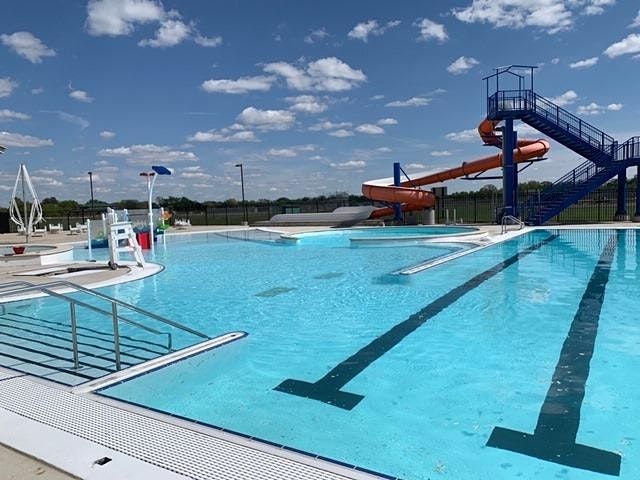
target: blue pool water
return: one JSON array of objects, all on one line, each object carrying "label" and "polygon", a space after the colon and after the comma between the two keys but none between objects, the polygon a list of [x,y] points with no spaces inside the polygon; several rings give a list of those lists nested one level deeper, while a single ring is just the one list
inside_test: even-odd
[{"label": "blue pool water", "polygon": [[169,240],[166,248],[157,248],[155,260],[167,266],[164,272],[146,280],[104,289],[109,293],[214,335],[234,330],[248,331],[247,338],[109,388],[103,394],[405,479],[600,479],[617,477],[630,480],[640,478],[640,424],[637,420],[640,389],[635,377],[640,365],[640,324],[637,320],[640,259],[639,230],[538,230],[409,277],[390,273],[449,252],[449,247],[411,245],[399,248],[353,248],[312,244],[284,245],[249,236],[242,241],[217,235],[193,235]]},{"label": "blue pool water", "polygon": [[396,245],[389,240],[399,240],[404,241],[430,239],[437,237],[477,233],[477,228],[472,227],[450,226],[400,226],[398,227],[369,227],[319,231],[293,235],[289,238],[295,239],[299,245],[324,245],[332,247],[341,246],[353,246],[352,240],[358,241],[367,240],[388,240],[381,245]]}]

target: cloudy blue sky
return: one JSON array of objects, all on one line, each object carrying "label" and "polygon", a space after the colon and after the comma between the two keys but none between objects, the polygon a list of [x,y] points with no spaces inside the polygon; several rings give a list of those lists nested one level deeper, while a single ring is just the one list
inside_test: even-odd
[{"label": "cloudy blue sky", "polygon": [[[485,96],[481,78],[495,67],[515,63],[537,65],[536,90],[622,140],[640,132],[640,11],[636,0],[466,0],[421,2],[305,0],[236,1],[116,0],[3,0],[0,27],[0,143],[8,148],[0,160],[0,193],[9,196],[19,162],[27,163],[40,195],[85,201],[89,195],[87,171],[93,170],[98,199],[144,198],[143,180],[137,174],[157,163],[173,168],[175,175],[158,183],[158,194],[217,200],[239,196],[238,161],[244,163],[248,198],[306,197],[340,191],[359,192],[361,181],[390,176],[393,161],[400,161],[408,171],[443,169],[488,153],[473,131],[484,113]],[[555,143],[549,160],[527,170],[525,178],[554,179],[581,160]],[[483,183],[458,181],[449,184],[453,190],[479,188]],[[537,136],[525,127],[520,136]]]}]

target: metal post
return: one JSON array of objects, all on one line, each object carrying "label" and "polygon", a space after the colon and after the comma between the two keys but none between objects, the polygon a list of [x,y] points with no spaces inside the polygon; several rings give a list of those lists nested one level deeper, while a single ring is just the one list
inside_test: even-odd
[{"label": "metal post", "polygon": [[[401,180],[401,171],[399,162],[394,162],[393,166],[394,186],[400,186]],[[403,218],[402,212],[402,208],[400,203],[395,203],[393,209],[394,207],[394,221],[401,222]]]},{"label": "metal post", "polygon": [[627,182],[626,169],[622,169],[618,174],[617,181],[617,208],[615,214],[615,220],[620,221],[628,220],[626,205],[626,187]]},{"label": "metal post", "polygon": [[75,303],[71,302],[70,305],[70,318],[71,322],[72,344],[73,358],[74,368],[77,369],[79,368],[79,359],[77,337],[77,321]]},{"label": "metal post", "polygon": [[92,246],[91,225],[91,221],[89,218],[87,221],[87,245],[88,251],[89,261],[93,261],[92,252]]},{"label": "metal post", "polygon": [[513,118],[507,118],[504,123],[503,132],[503,147],[502,145],[503,155],[503,215],[515,215],[514,207],[516,186],[514,184],[515,177],[513,172],[516,167],[514,164],[514,154],[513,156],[514,147],[515,133],[513,129]]},{"label": "metal post", "polygon": [[[513,174],[513,200],[512,204],[513,208],[513,215],[518,217],[518,213],[519,209],[518,200],[519,191],[518,186],[518,167],[514,157]],[[517,131],[514,131],[513,140],[513,150],[516,150],[518,145],[517,138]]]},{"label": "metal post", "polygon": [[121,370],[120,352],[119,329],[118,319],[117,304],[112,302],[113,334],[114,348],[115,358],[116,370]]},{"label": "metal post", "polygon": [[243,165],[244,164],[240,163],[235,165],[235,166],[240,168],[241,178],[242,203],[244,216],[244,222],[246,226],[248,223],[248,213],[245,198],[244,180],[243,169]]},{"label": "metal post", "polygon": [[25,178],[24,180],[25,172],[25,168],[24,164],[21,164],[21,175],[22,193],[23,201],[24,223],[25,229],[26,243],[29,243],[29,239],[31,226],[30,222],[28,222],[27,211],[26,195],[25,186]]},{"label": "metal post", "polygon": [[636,172],[636,179],[635,202],[635,206],[634,219],[633,217],[634,222],[640,221],[640,165],[638,165]]},{"label": "metal post", "polygon": [[92,172],[90,171],[88,172],[90,183],[91,205],[91,217],[93,220],[94,216],[94,194],[92,176]]}]

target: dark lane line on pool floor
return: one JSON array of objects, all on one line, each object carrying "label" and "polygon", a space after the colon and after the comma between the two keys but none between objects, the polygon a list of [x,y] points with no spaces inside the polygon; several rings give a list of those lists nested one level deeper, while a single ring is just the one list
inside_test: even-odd
[{"label": "dark lane line on pool floor", "polygon": [[584,292],[564,343],[545,399],[540,411],[535,429],[533,434],[495,426],[486,446],[502,449],[563,465],[610,475],[618,476],[620,472],[621,456],[616,453],[576,443],[576,439],[580,423],[581,411],[598,329],[598,324],[613,259],[617,245],[616,236],[612,235],[606,244]]},{"label": "dark lane line on pool floor", "polygon": [[285,380],[274,389],[278,391],[323,402],[347,410],[353,409],[365,396],[343,391],[341,389],[374,362],[429,320],[454,303],[466,294],[526,256],[557,239],[559,235],[552,235],[530,246],[488,269],[446,293],[407,319],[399,323],[375,339],[356,353],[339,364],[319,380],[313,383],[300,380],[290,379]]}]

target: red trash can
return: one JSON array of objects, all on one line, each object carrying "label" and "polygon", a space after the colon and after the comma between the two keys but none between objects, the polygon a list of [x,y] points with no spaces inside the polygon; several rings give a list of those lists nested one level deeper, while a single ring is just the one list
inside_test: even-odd
[{"label": "red trash can", "polygon": [[150,237],[150,233],[148,232],[138,232],[137,231],[136,236],[138,243],[142,249],[149,249],[151,248]]}]

